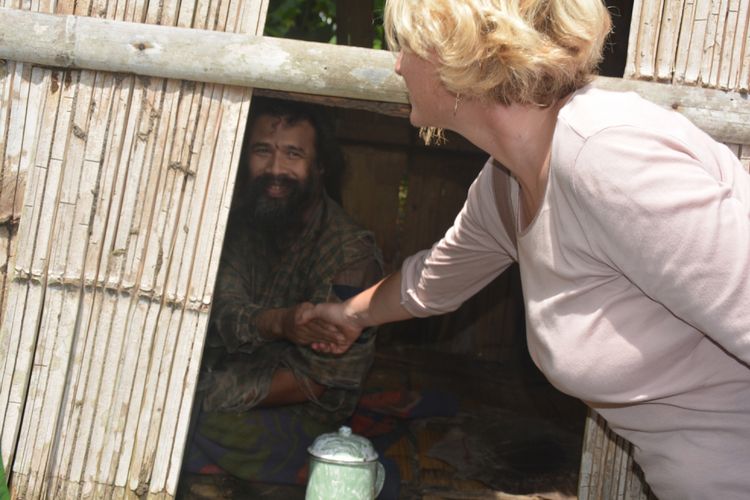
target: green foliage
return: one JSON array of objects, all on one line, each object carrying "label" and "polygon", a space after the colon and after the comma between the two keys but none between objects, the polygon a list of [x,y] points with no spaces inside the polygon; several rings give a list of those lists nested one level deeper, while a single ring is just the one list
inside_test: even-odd
[{"label": "green foliage", "polygon": [[373,19],[374,29],[373,48],[378,49],[387,49],[384,36],[383,19],[385,0],[374,0],[374,8]]},{"label": "green foliage", "polygon": [[335,0],[270,0],[264,34],[269,36],[331,43],[335,43],[335,34],[336,30],[335,19]]},{"label": "green foliage", "polygon": [[[268,36],[328,43],[336,43],[336,0],[270,0],[264,34]],[[374,0],[374,39],[373,48],[380,48],[384,46],[383,37],[382,16],[385,0]]]}]

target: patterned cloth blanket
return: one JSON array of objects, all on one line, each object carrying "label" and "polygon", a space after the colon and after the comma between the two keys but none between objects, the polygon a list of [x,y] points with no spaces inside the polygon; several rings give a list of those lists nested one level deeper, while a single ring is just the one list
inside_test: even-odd
[{"label": "patterned cloth blanket", "polygon": [[[233,445],[219,444],[227,441],[218,436],[201,439],[197,438],[188,452],[185,462],[185,471],[196,474],[225,474],[221,464],[231,462],[236,466],[241,462],[244,480],[291,484],[302,484],[306,483],[308,461],[307,448],[320,433],[335,431],[315,426],[282,409],[258,409],[251,412],[236,414],[228,414],[222,418],[237,419],[252,419],[258,432],[252,435],[244,435]],[[371,390],[361,396],[356,410],[346,423],[355,433],[368,438],[373,444],[386,471],[386,483],[378,499],[385,500],[398,498],[400,476],[397,464],[385,456],[387,449],[405,434],[412,419],[430,417],[448,417],[457,414],[459,403],[455,396],[441,391],[427,389],[422,391],[404,390]],[[216,430],[225,428],[226,421],[216,424]]]}]

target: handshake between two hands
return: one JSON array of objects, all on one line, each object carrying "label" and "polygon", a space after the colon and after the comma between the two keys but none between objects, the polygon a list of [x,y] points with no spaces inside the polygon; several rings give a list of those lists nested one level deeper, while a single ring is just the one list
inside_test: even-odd
[{"label": "handshake between two hands", "polygon": [[309,302],[305,302],[290,308],[284,319],[283,332],[286,339],[300,345],[306,345],[318,352],[334,354],[342,354],[346,352],[361,334],[363,327],[359,325],[352,319],[346,316],[344,303],[323,303],[315,305]]}]

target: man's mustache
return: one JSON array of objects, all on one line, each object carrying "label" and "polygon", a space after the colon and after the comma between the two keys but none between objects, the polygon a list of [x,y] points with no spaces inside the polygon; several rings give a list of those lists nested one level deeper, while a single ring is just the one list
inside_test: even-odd
[{"label": "man's mustache", "polygon": [[291,189],[298,185],[299,181],[288,176],[284,175],[262,174],[261,176],[257,177],[251,181],[251,185],[258,186],[260,189],[264,189],[270,186],[278,186]]}]

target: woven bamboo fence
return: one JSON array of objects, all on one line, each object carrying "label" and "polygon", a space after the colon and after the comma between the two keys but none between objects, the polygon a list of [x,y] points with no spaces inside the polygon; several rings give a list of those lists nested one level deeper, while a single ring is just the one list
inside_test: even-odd
[{"label": "woven bamboo fence", "polygon": [[[173,498],[176,489],[207,318],[241,140],[251,93],[245,88],[111,72],[44,66],[8,59],[0,67],[0,152],[2,163],[0,190],[2,279],[0,347],[0,420],[3,459],[12,478],[12,498]],[[26,11],[149,24],[255,34],[262,30],[267,0],[196,1],[33,1],[0,0],[0,6],[18,10],[0,14],[7,22],[12,13]],[[0,36],[34,34],[29,43],[44,37],[40,25],[29,32],[16,22]]]},{"label": "woven bamboo fence", "polygon": [[[747,93],[750,88],[750,0],[636,0],[633,11],[625,79],[659,82],[670,85],[674,92],[689,92],[708,101],[712,94],[706,89],[720,89],[736,100],[737,107],[747,106]],[[653,498],[632,458],[632,445],[610,431],[604,420],[592,410],[587,418],[579,488],[579,499],[644,499]],[[739,135],[726,135],[719,137],[741,160],[746,169],[750,171],[750,135],[744,132]],[[707,107],[698,113],[723,121],[730,128],[734,121],[726,114],[714,114]],[[702,118],[693,117],[694,122],[700,124]],[[675,103],[675,109],[680,109],[679,103]]]}]

